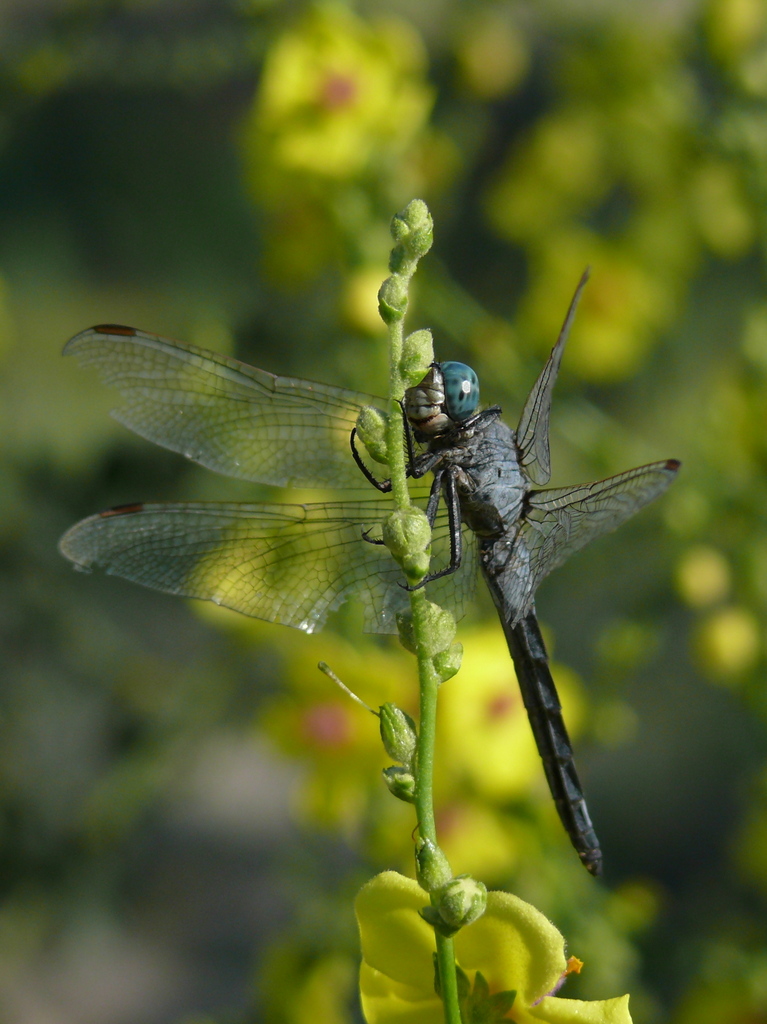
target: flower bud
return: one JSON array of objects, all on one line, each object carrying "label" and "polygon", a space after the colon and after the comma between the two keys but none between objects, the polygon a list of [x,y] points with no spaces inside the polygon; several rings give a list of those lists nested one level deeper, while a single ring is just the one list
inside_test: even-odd
[{"label": "flower bud", "polygon": [[385,323],[390,324],[403,319],[407,310],[408,301],[407,286],[406,280],[398,274],[393,274],[384,281],[378,293],[379,314]]},{"label": "flower bud", "polygon": [[454,639],[457,628],[453,615],[447,610],[429,601],[426,606],[425,619],[425,631],[424,644],[427,654],[433,658],[440,653],[448,651]]},{"label": "flower bud", "polygon": [[381,464],[387,464],[387,451],[386,436],[387,416],[379,410],[371,406],[366,406],[361,409],[356,422],[356,434],[372,459]]},{"label": "flower bud", "polygon": [[414,585],[421,581],[428,572],[430,565],[430,554],[428,550],[424,550],[409,554],[402,558],[400,564],[410,585]]},{"label": "flower bud", "polygon": [[392,219],[390,230],[393,238],[406,252],[410,259],[418,259],[427,253],[433,244],[433,222],[426,203],[421,200],[414,199]]},{"label": "flower bud", "polygon": [[434,359],[432,332],[426,328],[412,333],[405,338],[399,368],[407,387],[414,387],[422,381]]},{"label": "flower bud", "polygon": [[384,769],[382,773],[388,789],[397,798],[406,802],[413,803],[415,798],[415,778],[406,768],[399,766],[393,766]]},{"label": "flower bud", "polygon": [[485,885],[468,875],[460,875],[448,881],[437,894],[436,908],[442,921],[449,927],[456,930],[474,922],[485,912],[487,901],[487,891]]},{"label": "flower bud", "polygon": [[381,738],[387,754],[402,765],[410,766],[417,744],[417,734],[415,722],[408,714],[394,704],[386,702],[380,709],[379,717]]},{"label": "flower bud", "polygon": [[416,876],[419,884],[425,891],[430,892],[443,888],[451,881],[452,873],[447,858],[438,846],[429,839],[419,838],[416,843],[415,853],[416,863]]},{"label": "flower bud", "polygon": [[461,643],[457,642],[452,644],[447,649],[437,653],[433,658],[433,664],[443,683],[453,677],[459,670],[461,666],[463,647]]},{"label": "flower bud", "polygon": [[415,507],[395,512],[386,517],[383,524],[383,539],[394,557],[404,570],[409,582],[416,582],[422,578],[428,570],[429,560],[428,551],[431,539],[431,530],[427,519],[423,511]]},{"label": "flower bud", "polygon": [[417,654],[413,631],[412,613],[409,609],[396,614],[396,619],[400,643],[410,654]]},{"label": "flower bud", "polygon": [[[452,643],[457,628],[454,617],[450,612],[431,602],[427,602],[425,608],[425,635],[422,639],[427,654],[433,658],[435,666],[444,681],[459,670],[462,651],[462,644]],[[417,653],[410,610],[396,614],[396,618],[400,641],[403,647],[411,653]]]},{"label": "flower bud", "polygon": [[425,921],[441,934],[448,938],[454,935],[459,929],[446,925],[435,908],[429,905],[420,909],[419,914]]}]

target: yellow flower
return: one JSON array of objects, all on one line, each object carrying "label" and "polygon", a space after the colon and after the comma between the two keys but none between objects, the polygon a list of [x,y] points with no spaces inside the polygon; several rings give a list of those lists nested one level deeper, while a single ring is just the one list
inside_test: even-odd
[{"label": "yellow flower", "polygon": [[725,259],[735,259],[743,256],[755,241],[757,230],[757,220],[756,211],[750,208],[745,191],[736,171],[727,162],[709,160],[694,169],[688,189],[694,218],[702,237],[714,254]]},{"label": "yellow flower", "polygon": [[705,7],[705,27],[709,46],[713,55],[726,63],[737,62],[753,48],[758,45],[764,34],[765,16],[766,12],[763,0],[712,0]]},{"label": "yellow flower", "polygon": [[529,56],[523,35],[515,27],[504,11],[488,8],[481,10],[474,8],[468,12],[457,42],[456,55],[464,84],[473,95],[481,99],[492,99],[509,94],[514,91],[528,70]]},{"label": "yellow flower", "polygon": [[317,636],[296,638],[292,631],[273,631],[272,644],[283,652],[285,688],[268,703],[261,715],[261,725],[280,750],[308,767],[296,794],[296,804],[302,815],[315,822],[354,834],[374,803],[381,800],[384,806],[377,813],[382,829],[394,817],[399,827],[404,804],[389,797],[380,774],[391,762],[381,743],[378,720],[335,687],[316,667],[321,658],[374,709],[389,700],[413,714],[418,704],[413,661],[402,649],[384,649],[373,641],[361,640],[352,645],[329,632]]},{"label": "yellow flower", "polygon": [[731,586],[731,570],[726,557],[714,547],[702,544],[690,547],[682,557],[676,571],[676,583],[678,592],[691,607],[702,608],[713,604],[727,597]]},{"label": "yellow flower", "polygon": [[392,19],[369,24],[339,3],[318,4],[276,42],[266,59],[256,103],[245,133],[246,157],[260,186],[264,173],[278,190],[285,171],[338,180],[352,178],[380,159],[392,160],[409,146],[427,119],[432,103],[432,91],[424,79],[425,56],[418,36],[407,23]]},{"label": "yellow flower", "polygon": [[[565,958],[563,936],[537,909],[508,893],[490,892],[484,916],[457,933],[454,939],[457,963],[473,983],[478,971],[486,979],[491,994],[514,991],[516,995],[507,1019],[523,1024],[631,1024],[627,996],[592,1002],[564,999],[552,995],[575,966]],[[418,914],[428,899],[416,882],[394,872],[383,872],[366,884],[357,896],[356,909],[363,955],[360,977],[362,1007],[368,1024],[444,1024],[442,1005],[434,990],[434,932]]]},{"label": "yellow flower", "polygon": [[568,227],[548,234],[531,262],[532,282],[520,308],[519,325],[522,333],[538,338],[541,351],[548,351],[561,326],[562,310],[566,308],[573,290],[578,268],[591,265],[592,276],[579,307],[567,354],[568,371],[589,380],[604,381],[625,378],[634,372],[673,310],[673,284],[629,245],[602,238],[587,228]]},{"label": "yellow flower", "polygon": [[535,242],[585,209],[589,209],[602,199],[609,185],[605,164],[605,144],[603,120],[595,109],[587,106],[567,108],[538,121],[529,137],[509,155],[506,165],[488,192],[486,202],[487,215],[502,237],[525,244]]},{"label": "yellow flower", "polygon": [[698,632],[696,643],[698,659],[705,670],[722,682],[733,682],[732,678],[753,668],[760,656],[761,640],[759,624],[754,614],[747,608],[732,606],[717,610],[703,622]]},{"label": "yellow flower", "polygon": [[[525,793],[542,780],[540,763],[528,719],[514,675],[513,665],[501,630],[494,624],[462,634],[460,638],[465,647],[461,672],[441,689],[440,697],[439,743],[449,752],[438,785],[441,790],[454,779],[466,780],[482,797],[502,802]],[[572,674],[563,667],[557,667],[557,677],[562,683],[568,723],[575,735],[580,710],[576,683]]]}]

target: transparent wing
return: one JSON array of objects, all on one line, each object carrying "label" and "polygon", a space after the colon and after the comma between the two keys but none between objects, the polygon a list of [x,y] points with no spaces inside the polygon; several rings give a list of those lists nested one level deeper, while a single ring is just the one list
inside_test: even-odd
[{"label": "transparent wing", "polygon": [[[429,600],[452,611],[457,620],[464,615],[467,604],[474,598],[477,576],[477,539],[473,532],[464,526],[462,530],[462,555],[461,564],[457,571],[429,583],[426,588]],[[432,544],[431,571],[437,571],[450,563],[450,541],[448,517],[445,508],[440,508],[433,530]]]},{"label": "transparent wing", "polygon": [[113,413],[116,419],[143,437],[227,476],[281,486],[327,486],[359,488],[363,480],[350,455],[349,436],[361,407],[383,401],[362,393],[288,377],[276,376],[227,357],[168,340],[129,327],[102,325],[82,332],[70,340],[64,350],[85,365],[95,366],[105,383],[118,389],[127,401]]},{"label": "transparent wing", "polygon": [[532,482],[538,485],[545,485],[550,478],[549,418],[553,391],[568,336],[582,292],[589,278],[588,268],[581,277],[556,343],[540,375],[526,400],[517,429],[517,442],[521,465]]},{"label": "transparent wing", "polygon": [[[79,521],[60,541],[61,552],[83,570],[99,567],[107,572],[166,593],[208,600],[254,617],[312,632],[323,627],[329,612],[354,596],[363,602],[367,632],[396,632],[396,614],[409,606],[402,573],[385,547],[364,541],[363,532],[379,538],[381,521],[392,505],[387,499],[323,504],[227,504],[129,505]],[[471,588],[472,553],[467,552],[466,565],[452,577],[453,584],[429,590],[433,599],[449,597],[450,607],[460,609]],[[446,522],[441,519],[436,530],[435,547],[441,555],[446,543]]]},{"label": "transparent wing", "polygon": [[680,464],[675,460],[668,460],[633,469],[601,481],[584,485],[531,492],[528,497],[528,509],[521,524],[518,549],[526,549],[524,558],[527,563],[525,586],[526,598],[518,607],[529,606],[540,582],[554,569],[561,565],[575,552],[594,539],[616,528],[656,497],[665,491],[675,477]]}]

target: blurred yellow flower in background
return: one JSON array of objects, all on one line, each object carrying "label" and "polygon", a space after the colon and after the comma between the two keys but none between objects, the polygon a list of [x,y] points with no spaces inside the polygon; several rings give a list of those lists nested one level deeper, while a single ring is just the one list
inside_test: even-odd
[{"label": "blurred yellow flower in background", "polygon": [[710,160],[701,163],[694,171],[690,185],[690,197],[693,215],[702,238],[712,252],[725,259],[735,259],[743,256],[754,243],[757,233],[756,211],[749,204],[737,168],[722,160]]},{"label": "blurred yellow flower in background", "polygon": [[567,309],[575,284],[573,268],[591,266],[592,276],[583,294],[567,353],[568,369],[584,378],[601,382],[620,379],[635,373],[660,329],[674,311],[673,284],[623,243],[606,239],[584,228],[568,227],[546,236],[531,259],[532,282],[520,306],[519,322],[520,330],[535,339],[541,352],[549,349],[558,335],[563,309]]},{"label": "blurred yellow flower in background", "polygon": [[740,57],[764,36],[767,13],[767,6],[763,0],[708,0],[704,24],[712,54],[724,61],[729,61]]},{"label": "blurred yellow flower in background", "polygon": [[[413,659],[401,648],[384,648],[370,640],[360,640],[355,646],[328,632],[317,644],[304,639],[298,644],[288,636],[282,648],[285,659],[287,691],[276,696],[265,709],[260,724],[280,749],[309,768],[298,794],[300,815],[325,827],[338,828],[346,834],[357,833],[373,810],[386,822],[410,813],[410,808],[390,798],[381,777],[381,770],[391,764],[381,744],[378,719],[341,692],[317,667],[319,650],[335,672],[375,710],[389,700],[413,714],[417,707],[417,689]],[[403,840],[411,847],[406,831]]]},{"label": "blurred yellow flower in background", "polygon": [[311,7],[295,25],[275,41],[267,57],[255,103],[245,129],[245,157],[255,188],[267,181],[271,188],[291,187],[279,176],[293,173],[337,180],[357,177],[380,159],[391,161],[400,157],[426,123],[434,96],[423,77],[426,56],[416,33],[408,23],[391,18],[368,24],[344,4],[328,2]]},{"label": "blurred yellow flower in background", "polygon": [[505,165],[487,194],[486,207],[489,219],[504,237],[521,242],[543,238],[547,232],[580,212],[585,204],[592,205],[601,199],[610,183],[607,174],[603,124],[596,111],[588,107],[576,108],[568,106],[540,120],[525,140],[510,152]]},{"label": "blurred yellow flower in background", "polygon": [[[455,794],[451,799],[438,801],[435,809],[438,833],[441,848],[456,871],[491,881],[508,879],[517,868],[523,852],[527,854],[532,849],[540,850],[540,837],[535,835],[535,829],[477,797],[477,795]],[[409,869],[412,856],[401,859],[404,870]],[[515,753],[509,750],[509,757],[513,759]]]},{"label": "blurred yellow flower in background", "polygon": [[508,9],[497,7],[474,8],[465,15],[460,31],[456,33],[457,50],[456,54],[463,83],[475,96],[485,99],[492,99],[508,94],[520,83],[529,67],[529,52],[523,35],[513,23]]},{"label": "blurred yellow flower in background", "polygon": [[732,606],[715,611],[700,626],[696,640],[696,647],[701,667],[709,674],[722,681],[732,681],[736,677],[753,668],[757,661],[762,645],[759,624],[754,614],[745,607]]},{"label": "blurred yellow flower in background", "polygon": [[[366,19],[336,0],[324,0],[308,6],[272,43],[266,55],[257,92],[240,134],[246,185],[255,203],[265,213],[263,271],[276,280],[294,286],[315,276],[326,266],[347,262],[353,269],[379,260],[388,243],[387,227],[391,211],[422,190],[425,176],[444,176],[448,150],[427,126],[435,94],[427,79],[426,51],[414,26],[392,16]],[[340,301],[346,314],[356,312],[356,300],[348,295]],[[362,330],[371,330],[367,316]]]},{"label": "blurred yellow flower in background", "polygon": [[731,584],[731,570],[728,562],[724,555],[714,547],[700,544],[690,547],[684,554],[677,567],[676,574],[677,589],[680,595],[690,606],[698,608],[705,607],[723,599],[728,595]]},{"label": "blurred yellow flower in background", "polygon": [[[464,782],[484,800],[503,802],[525,793],[541,777],[540,762],[503,633],[494,623],[483,628],[461,633],[461,640],[464,645],[464,656],[460,673],[442,687],[440,695],[440,718],[438,724],[438,742],[446,752],[444,775]],[[580,716],[573,675],[558,664],[555,669],[558,690],[567,708],[568,724],[575,732]]]}]

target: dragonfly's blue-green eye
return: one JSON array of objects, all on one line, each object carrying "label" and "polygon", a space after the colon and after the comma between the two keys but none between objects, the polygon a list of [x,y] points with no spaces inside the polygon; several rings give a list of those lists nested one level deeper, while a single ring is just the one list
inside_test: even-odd
[{"label": "dragonfly's blue-green eye", "polygon": [[453,361],[448,361],[440,364],[440,368],[443,374],[446,412],[453,421],[460,422],[472,416],[476,411],[479,404],[479,383],[477,375],[474,370],[464,363]]}]

